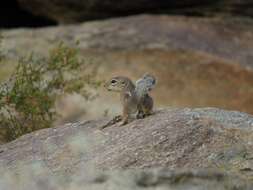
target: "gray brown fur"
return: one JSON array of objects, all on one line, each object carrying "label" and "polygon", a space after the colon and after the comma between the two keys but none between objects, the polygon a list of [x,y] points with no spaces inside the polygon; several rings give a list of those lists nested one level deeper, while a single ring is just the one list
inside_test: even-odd
[{"label": "gray brown fur", "polygon": [[[153,101],[152,97],[149,96],[148,92],[152,90],[155,85],[156,81],[154,76],[146,74],[140,79],[136,81],[136,87],[134,84],[129,78],[122,76],[118,76],[114,77],[107,82],[105,84],[105,88],[110,91],[120,92],[120,98],[123,109],[122,112],[122,123],[123,125],[127,123],[128,123],[129,116],[136,113],[137,111],[137,118],[142,118],[152,113],[153,105]],[[114,123],[119,120],[119,116],[116,116],[110,123]]]},{"label": "gray brown fur", "polygon": [[138,101],[139,102],[138,105],[138,109],[137,118],[143,118],[147,116],[152,114],[154,102],[153,104],[153,98],[147,94],[145,94],[145,95],[141,97]]},{"label": "gray brown fur", "polygon": [[135,86],[131,80],[129,78],[121,76],[116,76],[118,77],[114,77],[105,84],[105,87],[110,91],[120,92],[120,98],[123,109],[122,112],[122,124],[126,124],[128,121],[130,115],[137,112],[138,99],[135,92]]},{"label": "gray brown fur", "polygon": [[155,77],[149,74],[145,74],[143,77],[136,81],[136,87],[135,91],[137,95],[138,99],[138,111],[137,118],[143,118],[148,115],[152,114],[154,104],[153,99],[149,94],[149,92],[153,89],[157,82]]}]

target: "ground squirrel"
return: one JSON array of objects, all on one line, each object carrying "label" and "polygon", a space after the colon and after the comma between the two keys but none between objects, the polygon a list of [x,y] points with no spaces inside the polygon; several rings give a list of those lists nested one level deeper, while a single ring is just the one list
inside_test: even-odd
[{"label": "ground squirrel", "polygon": [[120,76],[114,77],[107,82],[104,85],[107,90],[111,91],[120,92],[120,95],[121,103],[123,107],[123,112],[122,116],[117,116],[111,121],[102,128],[104,128],[109,125],[111,125],[121,120],[122,120],[122,125],[128,123],[129,116],[132,114],[136,114],[137,112],[137,118],[142,118],[152,113],[153,105],[153,101],[152,97],[150,97],[148,93],[153,89],[156,83],[156,81],[155,77],[149,74],[145,74],[143,77],[138,80],[137,80],[135,86],[134,83],[129,78],[122,76]]},{"label": "ground squirrel", "polygon": [[148,93],[153,89],[156,84],[156,78],[153,76],[149,74],[145,74],[143,77],[136,81],[136,85],[135,92],[137,96],[138,100],[138,111],[137,118],[142,118],[146,116],[151,114],[153,109],[153,99]]}]

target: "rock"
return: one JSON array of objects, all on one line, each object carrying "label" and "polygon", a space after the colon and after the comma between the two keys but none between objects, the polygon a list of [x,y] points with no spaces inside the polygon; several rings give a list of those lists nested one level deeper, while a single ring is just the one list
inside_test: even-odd
[{"label": "rock", "polygon": [[69,178],[59,180],[59,177],[50,175],[51,174],[40,176],[33,173],[27,176],[27,169],[25,175],[18,178],[13,174],[8,173],[9,177],[13,177],[10,182],[7,177],[5,179],[6,173],[1,177],[0,186],[2,189],[21,190],[25,190],[32,187],[35,190],[49,189],[56,190],[73,190],[80,189],[85,190],[110,189],[114,190],[115,189],[130,190],[161,189],[180,190],[184,189],[199,190],[210,190],[214,189],[225,190],[233,190],[237,189],[244,190],[251,190],[253,187],[253,183],[238,176],[215,171],[201,170],[186,170],[172,171],[165,169],[155,169],[151,170],[134,170],[128,171],[94,172],[90,174],[83,172],[78,175],[72,176]]},{"label": "rock", "polygon": [[5,28],[10,28],[29,27],[40,27],[52,25],[56,25],[57,23],[54,21],[49,20],[51,19],[47,19],[44,17],[35,16],[33,13],[26,11],[20,7],[17,1],[15,0],[9,0],[0,6],[1,17],[0,18],[0,29]]},{"label": "rock", "polygon": [[9,170],[18,172],[24,168],[32,166],[36,168],[39,166],[50,171],[54,174],[72,175],[77,171],[83,171],[97,169],[111,170],[116,169],[136,169],[155,168],[159,167],[171,169],[201,169],[208,168],[223,172],[236,173],[248,178],[253,178],[253,116],[243,113],[235,111],[229,111],[213,108],[198,108],[194,109],[187,108],[183,109],[169,109],[159,110],[153,115],[142,120],[136,120],[122,127],[117,127],[117,124],[101,130],[99,128],[109,120],[105,119],[68,124],[63,126],[41,130],[24,136],[10,143],[0,146],[0,166],[5,170]]},{"label": "rock", "polygon": [[225,14],[234,14],[246,16],[253,16],[253,6],[251,0],[226,0],[214,1],[204,0],[206,1],[194,0],[175,1],[158,0],[154,1],[150,0],[140,0],[130,1],[124,0],[117,2],[110,0],[105,1],[97,0],[83,1],[85,0],[56,0],[52,1],[46,0],[42,1],[38,0],[18,0],[19,4],[25,9],[31,12],[36,15],[43,16],[61,23],[70,23],[83,21],[87,20],[129,15],[140,13],[169,13],[176,14],[199,15],[213,15],[218,13]]},{"label": "rock", "polygon": [[230,61],[252,67],[253,31],[253,22],[242,19],[218,19],[177,17],[159,16],[142,15],[124,18],[112,19],[104,21],[91,22],[78,25],[61,26],[38,29],[29,29],[3,30],[2,33],[4,37],[3,47],[8,55],[14,57],[27,54],[27,50],[32,50],[39,53],[46,54],[51,47],[60,41],[64,41],[73,45],[77,40],[80,44],[79,47],[84,51],[101,53],[106,51],[107,52],[125,50],[123,51],[152,50],[168,50],[187,51],[210,55]]},{"label": "rock", "polygon": [[[125,75],[135,80],[147,72],[154,74],[158,79],[158,84],[152,93],[156,106],[173,106],[180,107],[191,106],[195,107],[212,106],[242,111],[253,114],[253,75],[252,71],[253,47],[253,26],[250,21],[225,19],[194,18],[159,16],[142,15],[132,17],[85,23],[80,25],[62,26],[39,29],[20,29],[3,31],[4,38],[3,45],[4,52],[8,58],[16,60],[17,58],[31,53],[31,51],[38,54],[47,55],[48,51],[60,41],[64,41],[72,46],[78,40],[81,53],[87,61],[100,64],[98,71],[100,79],[107,80],[114,75]],[[120,109],[118,95],[113,95],[101,88],[99,97],[93,102],[85,102],[84,98],[73,96],[65,98],[61,101],[59,111],[64,117],[58,123],[65,121],[71,122],[82,119],[95,119],[107,112],[111,115],[119,113]],[[5,69],[0,71],[0,77],[5,76],[9,67],[13,67],[13,62],[8,66],[4,65]],[[81,115],[80,119],[73,117],[73,115]]]}]

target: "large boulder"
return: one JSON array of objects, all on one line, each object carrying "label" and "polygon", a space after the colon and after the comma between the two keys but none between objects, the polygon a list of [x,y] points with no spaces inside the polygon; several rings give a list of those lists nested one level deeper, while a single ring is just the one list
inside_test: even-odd
[{"label": "large boulder", "polygon": [[72,173],[80,168],[115,169],[140,168],[163,167],[172,169],[177,168],[190,168],[194,169],[203,168],[214,168],[226,171],[235,171],[247,176],[253,176],[253,150],[253,116],[244,113],[233,111],[228,111],[212,108],[204,108],[194,109],[186,108],[184,109],[167,109],[156,111],[154,115],[150,116],[145,119],[132,121],[127,125],[120,127],[116,124],[103,129],[100,128],[109,120],[107,119],[74,123],[59,127],[41,130],[24,136],[10,143],[0,146],[0,166],[9,169],[18,169],[19,165],[23,167],[32,163],[36,163],[49,168],[53,172],[66,172]]},{"label": "large boulder", "polygon": [[[84,23],[79,25],[62,26],[39,29],[20,29],[3,31],[4,40],[2,45],[4,54],[11,59],[26,55],[32,51],[37,54],[47,55],[48,51],[60,41],[73,45],[77,40],[85,60],[94,63],[99,63],[99,77],[104,80],[116,75],[125,75],[135,80],[147,72],[153,73],[158,79],[158,83],[152,94],[156,106],[212,106],[253,113],[253,74],[252,70],[253,48],[253,27],[252,22],[243,20],[217,19],[141,15],[131,17]],[[111,94],[101,87],[99,96],[94,102],[87,102],[81,97],[77,95],[69,96],[60,101],[58,109],[63,118],[60,122],[80,120],[80,116],[84,119],[96,118],[106,113],[112,115],[120,112],[119,99],[116,94]],[[0,70],[0,78],[6,75],[13,67],[13,63],[5,64],[5,69]]]},{"label": "large boulder", "polygon": [[[229,111],[213,108],[199,108],[193,109],[185,108],[183,109],[169,109],[157,110],[153,115],[141,120],[135,120],[124,126],[119,127],[117,123],[101,130],[101,126],[108,122],[108,118],[97,120],[72,123],[54,128],[40,130],[23,136],[13,142],[0,146],[0,170],[2,174],[0,185],[4,189],[17,189],[31,187],[36,188],[38,186],[43,189],[77,189],[82,188],[93,189],[90,187],[117,189],[121,187],[128,189],[140,189],[145,188],[149,189],[167,187],[174,189],[212,189],[216,187],[220,189],[252,189],[253,185],[244,179],[253,179],[253,116],[235,111]],[[114,171],[110,173],[101,173],[101,169]],[[163,170],[146,170],[155,168],[166,168]],[[133,169],[127,172],[121,172],[126,169]],[[59,183],[60,187],[56,188]]]},{"label": "large boulder", "polygon": [[225,174],[227,173],[208,170],[173,170],[163,169],[143,170],[117,171],[105,172],[98,171],[88,172],[84,170],[76,175],[61,177],[48,173],[38,174],[38,168],[27,168],[26,170],[22,170],[23,175],[17,175],[11,172],[6,172],[1,175],[0,185],[1,189],[8,190],[26,190],[32,188],[34,190],[119,190],[151,190],[155,189],[159,190],[163,190],[167,189],[172,190],[180,190],[184,189],[199,190],[211,190],[215,189],[222,190],[252,190],[253,186],[252,181],[243,178],[237,175]]},{"label": "large boulder", "polygon": [[26,54],[32,51],[36,53],[46,54],[50,48],[60,41],[63,41],[72,44],[78,41],[81,49],[91,53],[98,52],[98,53],[124,50],[125,51],[152,50],[157,50],[161,51],[172,50],[176,53],[186,51],[194,52],[202,54],[207,54],[247,66],[252,66],[253,51],[253,21],[242,19],[199,18],[191,17],[180,17],[157,15],[139,15],[129,17],[90,22],[81,24],[35,29],[2,30],[2,34],[4,38],[2,46],[6,53],[15,57]]},{"label": "large boulder", "polygon": [[249,0],[217,0],[213,1],[207,0],[186,0],[180,1],[172,0],[174,1],[160,0],[137,0],[133,1],[125,0],[118,1],[106,0],[59,0],[18,0],[21,6],[36,15],[43,16],[62,23],[70,23],[83,21],[93,19],[99,19],[103,18],[134,14],[139,13],[170,13],[177,14],[200,15],[212,15],[217,13],[228,14],[236,14],[249,16],[253,16],[253,3]]}]

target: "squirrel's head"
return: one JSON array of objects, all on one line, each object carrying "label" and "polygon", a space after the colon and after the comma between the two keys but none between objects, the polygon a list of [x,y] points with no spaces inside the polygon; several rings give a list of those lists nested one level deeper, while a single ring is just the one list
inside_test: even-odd
[{"label": "squirrel's head", "polygon": [[128,88],[132,88],[132,86],[134,86],[129,78],[121,76],[116,76],[118,77],[114,77],[110,79],[110,80],[106,82],[104,86],[107,90],[112,91],[120,92],[125,89]]}]

